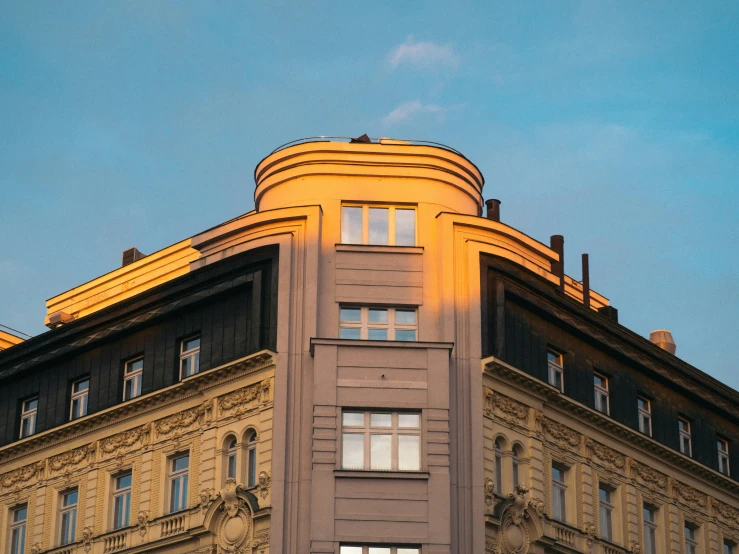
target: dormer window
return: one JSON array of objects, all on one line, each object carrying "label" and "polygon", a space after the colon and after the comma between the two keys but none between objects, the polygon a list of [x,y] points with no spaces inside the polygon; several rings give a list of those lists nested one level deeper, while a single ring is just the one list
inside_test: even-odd
[{"label": "dormer window", "polygon": [[561,392],[563,392],[563,374],[564,370],[563,363],[563,355],[560,353],[552,349],[547,349],[548,367],[548,383]]},{"label": "dormer window", "polygon": [[402,246],[416,246],[416,211],[415,207],[381,205],[347,204],[342,206],[341,239],[342,244],[356,244]]}]

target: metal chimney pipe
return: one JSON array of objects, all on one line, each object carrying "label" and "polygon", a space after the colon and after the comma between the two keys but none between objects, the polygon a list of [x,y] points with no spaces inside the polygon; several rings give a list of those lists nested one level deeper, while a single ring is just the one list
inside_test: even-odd
[{"label": "metal chimney pipe", "polygon": [[487,213],[487,218],[500,223],[500,207],[501,201],[497,199],[489,199],[486,201]]},{"label": "metal chimney pipe", "polygon": [[565,290],[564,267],[564,237],[561,235],[551,235],[550,240],[551,247],[559,256],[559,262],[552,262],[552,271],[557,277],[558,275],[560,282],[558,287],[563,294]]},{"label": "metal chimney pipe", "polygon": [[674,355],[675,355],[676,351],[676,345],[670,331],[666,330],[655,330],[650,333],[649,340],[661,348]]},{"label": "metal chimney pipe", "polygon": [[589,265],[589,255],[586,253],[582,253],[582,274],[583,296],[583,303],[586,308],[590,308],[590,288]]}]

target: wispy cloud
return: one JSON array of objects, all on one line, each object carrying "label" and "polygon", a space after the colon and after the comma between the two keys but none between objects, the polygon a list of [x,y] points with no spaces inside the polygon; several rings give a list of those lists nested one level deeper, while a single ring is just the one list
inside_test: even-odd
[{"label": "wispy cloud", "polygon": [[381,119],[385,125],[391,125],[403,122],[408,120],[419,114],[435,114],[442,117],[448,109],[434,104],[424,104],[418,100],[413,100],[402,103]]},{"label": "wispy cloud", "polygon": [[408,37],[405,42],[392,49],[388,57],[388,63],[393,69],[405,64],[422,68],[438,66],[443,66],[451,68],[456,68],[460,62],[460,56],[455,52],[454,47],[450,44],[440,45],[433,42],[423,41],[414,41],[413,37]]}]

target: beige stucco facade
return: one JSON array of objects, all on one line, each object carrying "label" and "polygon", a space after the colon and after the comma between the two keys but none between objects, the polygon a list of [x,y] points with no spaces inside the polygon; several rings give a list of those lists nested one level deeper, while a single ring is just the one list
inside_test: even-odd
[{"label": "beige stucco facade", "polygon": [[[685,513],[700,524],[701,552],[722,554],[723,539],[739,540],[739,494],[724,476],[693,468],[691,460],[677,462],[657,446],[640,441],[528,375],[496,358],[482,356],[480,255],[502,258],[551,284],[560,282],[551,265],[559,259],[555,250],[504,224],[483,217],[483,177],[475,165],[451,149],[419,145],[319,141],[295,145],[269,155],[256,168],[255,210],[48,301],[49,314],[64,310],[80,319],[171,279],[261,247],[272,246],[279,250],[277,347],[188,378],[174,386],[0,448],[0,519],[21,502],[29,506],[27,553],[102,554],[113,552],[207,553],[212,552],[339,554],[342,545],[408,546],[423,554],[561,552],[640,553],[642,504],[646,500],[660,508],[660,552],[683,552],[681,526]],[[342,466],[342,412],[374,411],[420,414],[420,467],[413,471],[350,470]],[[342,243],[342,205],[415,209],[415,244],[404,246]],[[417,311],[417,341],[340,339],[340,306],[403,308]],[[227,483],[224,471],[224,440],[236,436],[242,457],[246,430],[258,430],[258,484],[249,490],[240,471],[235,483]],[[190,453],[189,510],[168,516],[166,461],[183,450]],[[110,531],[110,481],[123,468],[133,468],[132,526],[117,532]],[[61,548],[55,540],[59,491],[78,485],[80,496],[77,543]],[[568,466],[571,483],[566,522],[552,521],[550,468],[553,460]],[[614,541],[598,539],[597,483],[603,480],[616,491]],[[495,490],[495,438],[503,442],[503,490]],[[514,490],[511,460],[514,444],[522,447],[520,488]],[[563,290],[570,301],[583,303],[582,284],[566,276]],[[590,310],[609,305],[607,298],[591,290]],[[7,544],[8,521],[1,521],[0,544]]]}]

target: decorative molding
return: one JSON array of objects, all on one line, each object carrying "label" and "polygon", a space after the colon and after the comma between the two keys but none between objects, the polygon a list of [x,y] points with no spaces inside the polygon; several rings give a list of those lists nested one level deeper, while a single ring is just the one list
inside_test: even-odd
[{"label": "decorative molding", "polygon": [[258,383],[250,385],[229,393],[219,398],[219,412],[222,416],[224,412],[232,412],[232,414],[237,416],[249,411],[248,403],[256,401],[258,405],[269,402],[271,384],[270,379],[266,379]]},{"label": "decorative molding", "polygon": [[141,426],[113,435],[104,439],[100,442],[100,447],[101,455],[106,455],[112,457],[120,457],[134,450],[135,445],[139,442],[139,447],[143,447],[148,443],[150,435],[150,425],[146,424]]},{"label": "decorative molding", "polygon": [[87,525],[82,531],[82,544],[85,552],[89,552],[92,548],[93,536],[93,529]]},{"label": "decorative molding", "polygon": [[271,477],[270,473],[265,471],[261,471],[258,476],[258,488],[259,494],[262,499],[266,498],[269,492],[269,489],[271,485]]},{"label": "decorative molding", "polygon": [[593,459],[593,461],[597,460],[605,467],[612,470],[616,470],[622,472],[625,470],[627,458],[622,454],[605,445],[602,444],[591,439],[586,439],[586,443]]},{"label": "decorative molding", "polygon": [[529,507],[536,513],[538,517],[543,518],[545,513],[545,504],[543,500],[535,498],[529,498]]},{"label": "decorative molding", "polygon": [[97,450],[96,444],[92,443],[82,447],[71,450],[50,458],[49,461],[49,470],[56,472],[63,472],[67,474],[71,473],[75,467],[85,462],[94,462]]},{"label": "decorative molding", "polygon": [[583,529],[583,531],[586,536],[586,541],[588,548],[592,548],[593,544],[594,544],[595,538],[597,531],[595,525],[592,523],[586,523]]},{"label": "decorative molding", "polygon": [[495,539],[490,537],[486,537],[485,550],[485,554],[501,554],[500,550],[497,543]]},{"label": "decorative molding", "polygon": [[629,544],[628,551],[633,554],[641,554],[641,544],[638,542],[632,540]]},{"label": "decorative molding", "polygon": [[212,411],[212,405],[211,401],[206,401],[199,406],[194,407],[164,418],[155,422],[155,428],[159,436],[164,436],[176,432],[187,429],[197,422],[202,424],[207,421],[209,415]]},{"label": "decorative molding", "polygon": [[238,496],[238,492],[242,490],[242,486],[236,482],[235,478],[228,478],[225,483],[219,494],[224,503],[221,508],[225,510],[231,518],[235,517],[239,510],[239,506],[242,501]]},{"label": "decorative molding", "polygon": [[712,497],[711,502],[715,514],[726,522],[735,526],[739,530],[739,510],[731,506],[713,498]]},{"label": "decorative molding", "polygon": [[582,435],[578,432],[545,416],[541,416],[538,420],[541,429],[551,440],[555,444],[561,448],[567,450],[576,451],[580,447],[582,439]]},{"label": "decorative molding", "polygon": [[489,478],[485,478],[484,487],[485,499],[485,503],[488,508],[492,507],[494,500],[495,485],[493,479]]},{"label": "decorative molding", "polygon": [[509,503],[502,513],[498,536],[498,549],[501,554],[527,554],[530,548],[531,540],[528,526],[524,521],[529,519],[531,515],[527,511],[529,504],[529,489],[521,485],[515,485],[514,492],[507,496]]},{"label": "decorative molding", "polygon": [[0,489],[13,489],[17,491],[18,489],[27,484],[35,478],[37,479],[44,475],[45,467],[45,462],[37,462],[20,468],[19,468],[4,474],[0,475]]},{"label": "decorative molding", "polygon": [[665,492],[668,484],[668,479],[666,475],[662,473],[636,461],[632,460],[630,465],[631,467],[632,476],[636,481],[641,483],[651,491],[661,491]]},{"label": "decorative molding", "polygon": [[38,543],[34,543],[31,548],[31,554],[40,554],[41,550],[41,547],[40,543],[36,542]]},{"label": "decorative molding", "polygon": [[200,499],[199,506],[201,513],[205,514],[215,499],[217,495],[215,489],[211,488],[208,488],[201,491],[199,497]]},{"label": "decorative molding", "polygon": [[673,491],[677,500],[687,506],[694,507],[698,506],[702,508],[706,508],[708,504],[707,497],[706,495],[693,488],[678,481],[673,481]]},{"label": "decorative molding", "polygon": [[139,534],[142,538],[144,541],[146,536],[149,522],[149,511],[143,510],[138,513],[136,526]]},{"label": "decorative molding", "polygon": [[484,413],[490,417],[494,417],[496,408],[500,414],[499,417],[510,424],[519,424],[526,425],[529,418],[529,407],[522,403],[507,396],[495,392],[487,387],[484,387]]}]

